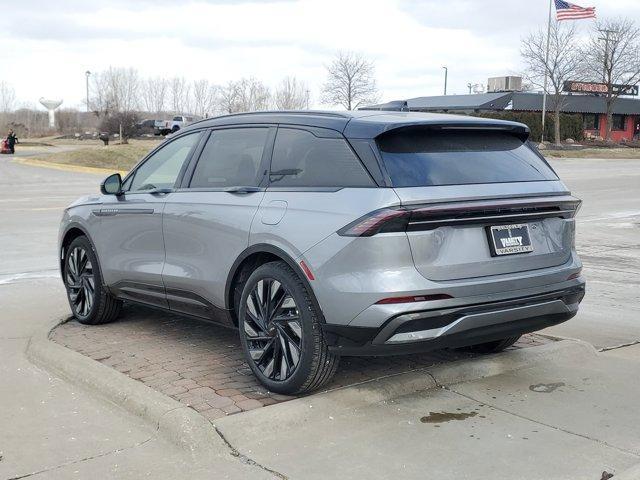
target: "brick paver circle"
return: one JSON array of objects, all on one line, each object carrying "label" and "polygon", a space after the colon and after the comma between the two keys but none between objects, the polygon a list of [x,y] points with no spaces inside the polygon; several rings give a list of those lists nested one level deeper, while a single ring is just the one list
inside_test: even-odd
[{"label": "brick paver circle", "polygon": [[[237,332],[217,325],[180,316],[136,306],[126,306],[119,321],[110,324],[94,326],[84,326],[75,321],[67,322],[54,330],[52,336],[54,341],[115,369],[191,407],[211,420],[224,416],[273,404],[294,398],[270,392],[259,384],[244,359]],[[328,389],[360,383],[365,381],[471,356],[467,353],[448,350],[442,350],[424,354],[378,357],[342,357],[339,369]],[[547,343],[551,340],[532,334],[523,337],[513,348],[519,348]]]}]

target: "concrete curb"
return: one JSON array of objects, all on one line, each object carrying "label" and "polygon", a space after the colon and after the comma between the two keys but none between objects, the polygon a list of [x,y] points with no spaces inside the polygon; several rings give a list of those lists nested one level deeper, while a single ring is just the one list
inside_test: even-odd
[{"label": "concrete curb", "polygon": [[530,347],[501,354],[433,366],[336,389],[216,420],[214,425],[192,409],[109,367],[49,340],[50,331],[69,319],[65,318],[54,322],[44,331],[35,334],[28,342],[26,354],[33,363],[58,376],[126,410],[153,425],[160,435],[187,451],[200,461],[232,455],[251,465],[257,465],[239,453],[231,442],[235,439],[225,437],[225,426],[242,426],[243,435],[249,435],[273,424],[303,424],[307,422],[309,409],[313,408],[315,414],[326,411],[330,415],[345,409],[352,409],[433,388],[478,379],[528,367],[543,361],[549,361],[555,358],[598,355],[590,344],[574,341],[561,341],[536,347]]},{"label": "concrete curb", "polygon": [[64,171],[105,175],[115,173],[119,173],[123,176],[127,174],[127,171],[120,171],[112,169],[64,164],[57,163],[44,160],[28,158],[20,158],[14,157],[14,161],[20,164],[53,169]]},{"label": "concrete curb", "polygon": [[[218,419],[213,422],[217,429],[222,435],[226,435],[226,427],[233,427],[236,431],[240,425],[244,435],[250,436],[269,429],[275,424],[282,427],[300,425],[308,422],[310,408],[316,418],[334,416],[340,411],[359,408],[437,387],[441,387],[476,380],[526,368],[541,362],[547,362],[557,359],[569,357],[574,358],[578,356],[589,357],[599,355],[589,343],[565,340],[543,345],[506,352],[481,358],[466,359],[453,362],[426,367],[412,371],[320,393],[308,397],[304,397],[268,407],[268,415],[260,409],[246,412],[239,416],[231,416]],[[232,443],[234,438],[225,438]]]},{"label": "concrete curb", "polygon": [[209,421],[190,408],[86,356],[78,353],[49,340],[51,330],[68,319],[55,321],[46,331],[37,333],[28,341],[26,355],[35,364],[75,385],[81,386],[102,398],[123,408],[133,414],[152,424],[161,435],[199,459],[228,454],[228,447],[216,432]]}]

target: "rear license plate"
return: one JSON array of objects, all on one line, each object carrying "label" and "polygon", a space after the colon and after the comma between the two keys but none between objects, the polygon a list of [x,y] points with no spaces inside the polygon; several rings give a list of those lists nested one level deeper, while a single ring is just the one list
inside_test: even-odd
[{"label": "rear license plate", "polygon": [[529,226],[526,224],[512,224],[510,225],[501,225],[489,227],[489,241],[492,256],[498,256],[533,252],[533,248],[529,232]]}]

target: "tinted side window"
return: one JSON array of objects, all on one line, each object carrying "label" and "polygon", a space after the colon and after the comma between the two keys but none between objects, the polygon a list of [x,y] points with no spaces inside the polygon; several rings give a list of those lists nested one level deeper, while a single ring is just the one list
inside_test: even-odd
[{"label": "tinted side window", "polygon": [[276,137],[271,165],[270,182],[277,187],[291,186],[300,187],[359,187],[372,186],[373,182],[345,140],[338,138],[320,138],[307,131],[295,129],[279,128]]},{"label": "tinted side window", "polygon": [[190,184],[191,188],[220,188],[234,186],[253,186],[258,185],[259,169],[268,134],[268,128],[236,128],[238,129],[217,130],[212,133],[204,148],[197,164]]},{"label": "tinted side window", "polygon": [[146,160],[136,171],[131,183],[130,192],[150,190],[157,188],[173,188],[184,162],[188,156],[191,150],[197,143],[200,138],[201,132],[194,133],[182,136],[168,143]]}]

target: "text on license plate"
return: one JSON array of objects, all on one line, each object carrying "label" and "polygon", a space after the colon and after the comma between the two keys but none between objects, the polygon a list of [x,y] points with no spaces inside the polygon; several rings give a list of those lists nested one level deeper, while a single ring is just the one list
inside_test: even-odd
[{"label": "text on license plate", "polygon": [[489,227],[489,241],[492,255],[495,256],[515,254],[532,252],[533,248],[529,232],[529,226],[526,224],[513,224],[509,225],[501,225]]}]

